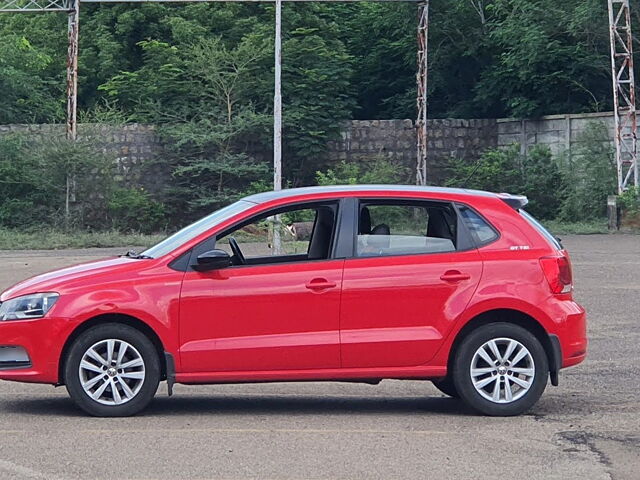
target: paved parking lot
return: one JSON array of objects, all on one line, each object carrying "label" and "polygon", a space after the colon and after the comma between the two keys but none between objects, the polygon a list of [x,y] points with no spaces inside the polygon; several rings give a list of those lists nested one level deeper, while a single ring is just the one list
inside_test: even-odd
[{"label": "paved parking lot", "polygon": [[[590,350],[586,363],[562,373],[559,388],[549,387],[539,403],[529,414],[515,418],[488,418],[473,415],[457,401],[443,397],[427,382],[384,381],[379,386],[333,383],[317,383],[176,387],[174,397],[168,398],[163,384],[152,407],[141,416],[127,419],[96,419],[83,416],[69,400],[63,388],[0,382],[0,479],[469,479],[501,478],[552,479],[640,479],[640,236],[615,235],[609,236],[567,236],[563,241],[572,253],[576,282],[576,296],[589,312]],[[117,252],[104,250],[58,252],[0,252],[0,290],[31,274]]]}]

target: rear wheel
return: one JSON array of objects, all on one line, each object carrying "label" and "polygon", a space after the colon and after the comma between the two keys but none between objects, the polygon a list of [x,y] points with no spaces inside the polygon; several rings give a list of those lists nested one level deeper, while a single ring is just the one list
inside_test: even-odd
[{"label": "rear wheel", "polygon": [[137,413],[148,405],[154,396],[160,380],[160,364],[157,352],[151,341],[141,332],[126,325],[112,323],[96,326],[81,334],[70,348],[65,365],[65,381],[68,392],[77,405],[90,415],[108,417],[129,416]]},{"label": "rear wheel", "polygon": [[509,416],[521,414],[533,406],[541,396],[545,388],[549,372],[547,356],[539,340],[529,331],[519,326],[507,323],[494,323],[480,327],[468,335],[459,346],[454,360],[453,379],[455,387],[461,398],[473,408],[486,415],[501,416]]}]

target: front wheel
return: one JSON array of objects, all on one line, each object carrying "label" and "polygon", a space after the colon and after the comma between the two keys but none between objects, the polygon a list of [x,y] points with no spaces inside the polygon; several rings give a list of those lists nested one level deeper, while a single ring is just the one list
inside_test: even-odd
[{"label": "front wheel", "polygon": [[453,377],[456,390],[467,404],[483,414],[495,416],[509,416],[521,414],[533,406],[541,396],[546,386],[549,370],[547,356],[540,342],[531,332],[517,325],[506,323],[494,323],[480,327],[469,334],[458,347],[454,362]]},{"label": "front wheel", "polygon": [[90,415],[104,417],[117,417],[134,415],[147,406],[155,395],[159,383],[161,371],[158,354],[152,342],[141,332],[126,325],[110,323],[94,327],[81,334],[71,346],[65,364],[65,381],[68,392],[77,405]]}]

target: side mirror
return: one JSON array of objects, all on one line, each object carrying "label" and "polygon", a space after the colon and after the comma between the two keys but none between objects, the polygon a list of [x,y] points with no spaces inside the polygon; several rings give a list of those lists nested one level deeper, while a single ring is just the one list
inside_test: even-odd
[{"label": "side mirror", "polygon": [[208,251],[198,256],[196,264],[191,266],[197,271],[206,271],[226,268],[231,265],[231,258],[227,252],[219,249],[213,249],[215,250]]}]

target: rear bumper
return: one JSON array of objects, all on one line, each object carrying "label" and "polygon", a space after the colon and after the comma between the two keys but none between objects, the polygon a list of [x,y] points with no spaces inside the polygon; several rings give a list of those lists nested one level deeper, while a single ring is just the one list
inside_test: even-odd
[{"label": "rear bumper", "polygon": [[[63,344],[68,335],[69,322],[62,318],[46,318],[34,320],[6,321],[0,322],[0,345],[5,351],[5,361],[0,362],[0,379],[14,381],[57,384],[59,380],[58,375],[58,364]],[[21,351],[27,357],[28,361],[16,353]]]},{"label": "rear bumper", "polygon": [[585,360],[588,346],[586,316],[584,308],[572,300],[558,301],[556,305],[555,325],[556,327],[552,333],[557,337],[560,349],[561,357],[559,364],[559,368],[567,368],[578,364]]}]

